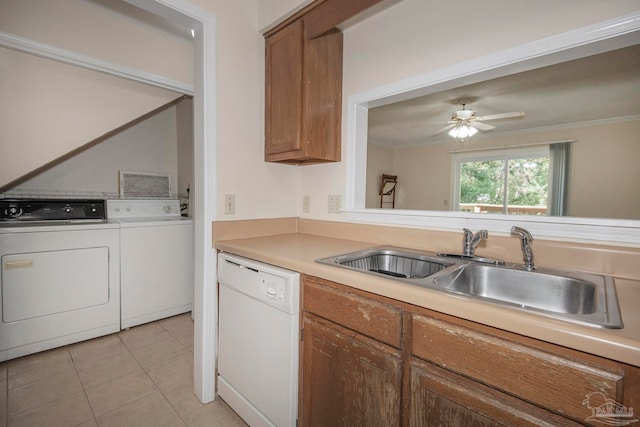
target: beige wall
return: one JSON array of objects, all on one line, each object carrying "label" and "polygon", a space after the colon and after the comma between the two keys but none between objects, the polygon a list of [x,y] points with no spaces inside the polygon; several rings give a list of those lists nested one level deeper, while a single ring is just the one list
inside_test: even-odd
[{"label": "beige wall", "polygon": [[0,47],[0,62],[2,69],[0,76],[0,174],[0,187],[126,123],[178,97],[178,94],[89,70],[79,68],[6,49]]},{"label": "beige wall", "polygon": [[[452,14],[451,3],[441,1],[405,0],[347,30],[344,35],[343,120],[343,145],[346,140],[346,107],[349,96],[406,78],[455,64],[497,51],[606,20],[638,10],[638,2],[634,0],[616,0],[605,2],[597,0],[568,0],[560,2],[552,0],[531,1],[493,0],[465,4],[463,14]],[[342,163],[301,168],[301,194],[309,194],[312,200],[326,200],[327,194],[344,194],[345,178],[345,167]],[[326,201],[322,206],[317,207],[312,203],[312,212],[301,216],[318,219],[341,220],[341,215],[327,214]]]},{"label": "beige wall", "polygon": [[[264,162],[264,39],[258,28],[258,0],[192,0],[191,2],[209,11],[216,16],[217,51],[216,84],[217,142],[218,212],[218,219],[222,221],[244,219],[289,217],[297,215],[299,202],[299,167]],[[235,194],[236,215],[224,215],[224,194]]]},{"label": "beige wall", "polygon": [[[267,14],[259,14],[259,0],[191,0],[216,16],[217,54],[216,79],[217,167],[219,219],[224,220],[299,216],[300,195],[311,195],[311,212],[303,216],[341,220],[341,214],[327,214],[327,195],[344,193],[345,179],[344,163],[298,167],[263,162],[264,122],[264,41],[259,32],[261,22],[268,22]],[[568,0],[560,3],[549,0],[534,2],[498,0],[468,5],[468,13],[456,17],[455,29],[443,16],[451,16],[450,4],[443,2],[425,2],[421,0],[405,0],[345,31],[345,60],[343,97],[345,105],[349,96],[406,77],[415,75],[528,41],[598,22],[637,9],[637,0],[614,0],[604,3],[597,0]],[[236,194],[236,215],[223,215],[224,194]],[[48,20],[37,20],[42,25],[47,25]],[[343,121],[346,128],[346,107]]]},{"label": "beige wall", "polygon": [[186,83],[193,83],[193,43],[186,28],[179,35],[178,31],[152,15],[120,1],[103,0],[3,0],[0,3],[0,31],[6,32],[82,54]]},{"label": "beige wall", "polygon": [[640,219],[640,168],[638,164],[640,157],[640,121],[636,121],[574,130],[577,141],[574,148],[572,163],[574,167],[572,171],[569,192],[569,216],[635,219]]},{"label": "beige wall", "polygon": [[[259,31],[258,0],[191,0],[192,3],[212,13],[216,19],[216,133],[218,161],[216,165],[219,215],[220,220],[286,217],[297,215],[299,195],[299,167],[264,163],[264,40]],[[78,32],[68,30],[75,27],[71,19],[63,28],[50,19],[44,19],[42,14],[51,7],[50,3],[73,5],[73,10],[77,5],[82,14],[86,3],[97,3],[93,6],[104,10],[96,14],[99,19],[108,16],[113,12],[104,8],[105,0],[86,1],[74,0],[83,4],[78,5],[71,0],[39,1],[38,7],[33,7],[33,2],[23,2],[19,0],[1,0],[0,8],[18,8],[23,19],[34,19],[36,24],[24,28],[26,33],[55,35],[71,44],[64,46],[69,49],[81,48],[72,44],[78,36]],[[49,136],[47,145],[36,150],[19,148],[11,152],[14,160],[32,162],[33,152],[46,151],[46,159],[51,160],[61,153],[66,153],[71,147],[67,140],[53,140]],[[71,115],[78,126],[83,128],[83,122],[93,117],[117,117],[123,106],[106,103],[100,113],[88,115],[89,108],[84,108],[81,113]],[[124,50],[131,43],[119,43],[117,48],[95,47],[88,44],[86,53],[109,60],[114,60],[112,51]],[[236,194],[236,215],[223,215],[224,194]],[[11,19],[0,9],[0,30],[17,18],[16,11]],[[108,38],[103,32],[97,31],[84,36],[89,39],[103,40]],[[34,123],[34,118],[19,118],[17,123],[24,124]],[[10,147],[0,146],[1,159]],[[121,16],[118,23],[126,26],[129,21]],[[30,171],[34,167],[24,167],[22,171]],[[40,10],[41,3],[46,3],[46,9]],[[45,91],[55,89],[45,85]],[[82,19],[69,11],[78,21]],[[61,90],[60,96],[70,91]],[[155,106],[147,109],[140,114],[152,110]],[[51,16],[59,16],[54,10]],[[123,119],[118,125],[128,121]],[[69,81],[75,79],[69,75]],[[77,131],[71,126],[71,132]]]},{"label": "beige wall", "polygon": [[77,155],[17,187],[16,190],[61,191],[118,193],[118,170],[152,173],[170,173],[172,182],[172,192],[176,194],[176,184],[178,180],[177,149],[177,130],[176,107],[174,106],[104,141],[88,150]]},{"label": "beige wall", "polygon": [[260,0],[258,3],[258,28],[261,30],[267,29],[271,27],[276,23],[282,20],[296,11],[311,3],[314,0]]},{"label": "beige wall", "polygon": [[367,166],[366,207],[376,208],[380,208],[380,197],[379,195],[381,183],[381,174],[394,175],[393,154],[393,149],[376,145],[370,145],[367,154]]},{"label": "beige wall", "polygon": [[[13,181],[82,145],[180,96],[176,93],[106,75],[0,48],[0,61],[3,71],[0,77],[0,178],[0,187]],[[109,62],[189,84],[193,83],[193,43],[184,28],[181,36],[176,29],[125,3],[106,0],[1,0],[0,5],[0,31]]]}]

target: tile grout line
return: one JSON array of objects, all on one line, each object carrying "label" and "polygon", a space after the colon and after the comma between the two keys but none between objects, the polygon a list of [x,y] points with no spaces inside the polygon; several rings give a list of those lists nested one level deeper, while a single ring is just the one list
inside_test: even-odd
[{"label": "tile grout line", "polygon": [[[163,391],[151,376],[145,368],[145,372],[149,377],[162,396],[176,413],[185,426],[189,426],[186,420],[180,413]],[[179,341],[177,336],[174,336],[172,332],[162,325],[162,322],[158,322],[158,325],[163,329],[174,339],[179,342],[187,353],[191,353],[193,355],[189,350],[183,343]],[[169,360],[176,359],[181,356],[176,356],[157,363],[156,365],[163,363]],[[183,415],[186,416],[201,408],[198,408]],[[151,368],[152,366],[148,367]]]},{"label": "tile grout line", "polygon": [[[161,395],[164,399],[174,411],[182,423],[187,427],[187,422],[175,407],[162,390],[153,378],[149,373],[149,369],[156,365],[160,364],[172,359],[180,357],[181,356],[176,356],[159,362],[146,368],[142,365],[136,356],[126,344],[120,337],[118,333],[118,337],[125,346],[132,356],[140,366],[145,374],[153,384],[156,389]],[[190,353],[188,349],[166,328],[162,324],[160,320],[157,324],[166,332],[168,333],[170,337],[178,342],[182,346],[184,350]]]},{"label": "tile grout line", "polygon": [[[134,360],[144,374],[146,376],[150,379],[156,389],[156,391],[162,394],[161,390],[157,386],[144,367],[140,362],[132,351],[122,339],[120,335],[121,330],[120,332],[113,333],[117,338]],[[111,410],[100,415],[101,418],[115,412],[122,408],[122,407],[132,405],[151,395],[147,396],[142,396],[138,398],[126,403],[119,407],[111,409]],[[90,401],[87,396],[92,412],[94,415],[94,420],[98,425],[98,418],[96,416]],[[112,379],[106,382],[115,380],[123,377],[130,374],[124,374],[120,376]],[[83,387],[84,390],[84,385],[81,380]],[[99,383],[96,387],[100,385]]]},{"label": "tile grout line", "polygon": [[[183,357],[183,355],[175,355],[145,368],[134,352],[126,343],[122,338],[121,331],[114,333],[121,345],[125,348],[128,355],[132,357],[145,376],[153,385],[156,392],[158,392],[169,405],[181,421],[184,426],[188,426],[187,417],[202,407],[200,407],[181,414],[174,404],[151,376],[150,371],[153,367],[179,357]],[[74,354],[71,350],[75,343],[58,348],[63,349],[70,361],[73,367],[55,375],[62,375],[63,373],[74,374],[81,386],[82,393],[84,396],[91,412],[91,418],[82,421],[78,424],[89,423],[92,419],[98,425],[98,418],[90,399],[87,390],[100,385],[96,384],[89,388],[80,375],[79,356]],[[10,417],[9,406],[9,361],[0,362],[0,367],[4,369],[5,378],[3,388],[5,392],[4,404],[6,409],[3,418],[4,423],[1,427],[8,427],[10,423],[10,418],[22,415],[46,405],[50,405],[69,397],[80,393],[80,391],[69,395],[66,395],[40,406],[28,409],[15,414]],[[173,327],[165,327],[166,321],[165,324],[158,323],[158,326],[167,333],[170,338],[178,342],[183,351],[193,359],[193,352],[189,346],[181,341],[183,340],[188,343],[188,328],[179,322]],[[144,398],[141,397],[122,406],[132,405]],[[102,417],[119,409],[115,408],[99,417]],[[119,378],[125,375],[122,375],[109,381]],[[34,381],[39,381],[43,378],[39,379]]]},{"label": "tile grout line", "polygon": [[[31,411],[34,411],[41,407],[56,403],[61,401],[68,397],[73,396],[71,393],[70,395],[62,396],[52,401],[48,402],[43,405],[37,406],[11,415],[16,417]],[[9,378],[9,365],[7,365],[6,392],[6,426],[9,425],[9,384],[8,386]],[[67,344],[64,346],[46,350],[44,352],[63,349],[68,353],[69,358],[72,362],[73,368],[73,372],[75,372],[79,382],[83,386],[77,371]],[[65,374],[72,371],[70,368],[68,371],[59,372],[48,377],[41,378],[12,388],[15,389],[28,386],[36,382],[59,375]],[[4,362],[6,363],[18,360],[22,358],[31,356],[30,354]]]},{"label": "tile grout line", "polygon": [[[90,408],[93,419],[97,426],[97,419],[95,413],[88,396],[85,385],[80,376],[77,365],[76,366],[76,361],[71,351],[69,351],[69,355],[71,359],[73,366],[82,388],[85,397]],[[90,420],[88,420],[83,421],[86,422]],[[83,423],[81,423],[77,425],[81,425]]]}]

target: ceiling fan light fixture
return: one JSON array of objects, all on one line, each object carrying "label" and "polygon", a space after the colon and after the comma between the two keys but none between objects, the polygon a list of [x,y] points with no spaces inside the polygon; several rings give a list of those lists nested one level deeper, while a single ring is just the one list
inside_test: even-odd
[{"label": "ceiling fan light fixture", "polygon": [[457,110],[454,114],[454,119],[467,120],[468,120],[474,115],[475,111],[476,110],[468,109],[464,109],[460,110]]},{"label": "ceiling fan light fixture", "polygon": [[454,138],[458,139],[463,140],[472,136],[476,134],[479,131],[475,128],[467,124],[458,124],[453,128],[449,131],[449,135]]}]

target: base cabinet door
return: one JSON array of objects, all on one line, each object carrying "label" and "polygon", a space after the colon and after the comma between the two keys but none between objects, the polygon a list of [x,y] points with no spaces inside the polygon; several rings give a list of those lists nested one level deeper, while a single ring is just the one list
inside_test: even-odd
[{"label": "base cabinet door", "polygon": [[475,426],[482,427],[505,426],[523,427],[552,426],[577,426],[582,425],[568,419],[467,378],[418,359],[411,359],[411,380],[409,423],[410,427],[437,426]]},{"label": "base cabinet door", "polygon": [[355,332],[305,312],[302,344],[304,357],[300,426],[330,427],[391,427],[400,425],[400,408],[402,368],[402,359],[399,351]]}]

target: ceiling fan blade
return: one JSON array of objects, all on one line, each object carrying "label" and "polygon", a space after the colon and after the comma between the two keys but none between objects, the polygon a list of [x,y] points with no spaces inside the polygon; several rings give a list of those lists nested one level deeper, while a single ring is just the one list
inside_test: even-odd
[{"label": "ceiling fan blade", "polygon": [[446,131],[455,127],[455,124],[451,124],[441,129],[437,132],[432,135],[433,136],[439,135],[440,134]]},{"label": "ceiling fan blade", "polygon": [[491,130],[495,128],[495,126],[494,126],[477,121],[475,121],[470,125],[482,131],[487,131]]},{"label": "ceiling fan blade", "polygon": [[514,112],[504,113],[493,114],[481,116],[476,118],[476,120],[483,120],[481,121],[494,120],[500,119],[513,118],[524,117],[525,114],[524,111],[518,111]]},{"label": "ceiling fan blade", "polygon": [[420,124],[420,123],[409,126],[411,128],[422,128],[429,127],[442,126],[444,123],[453,124],[457,123],[457,121],[449,120],[451,121],[444,122],[440,122],[424,123]]}]

